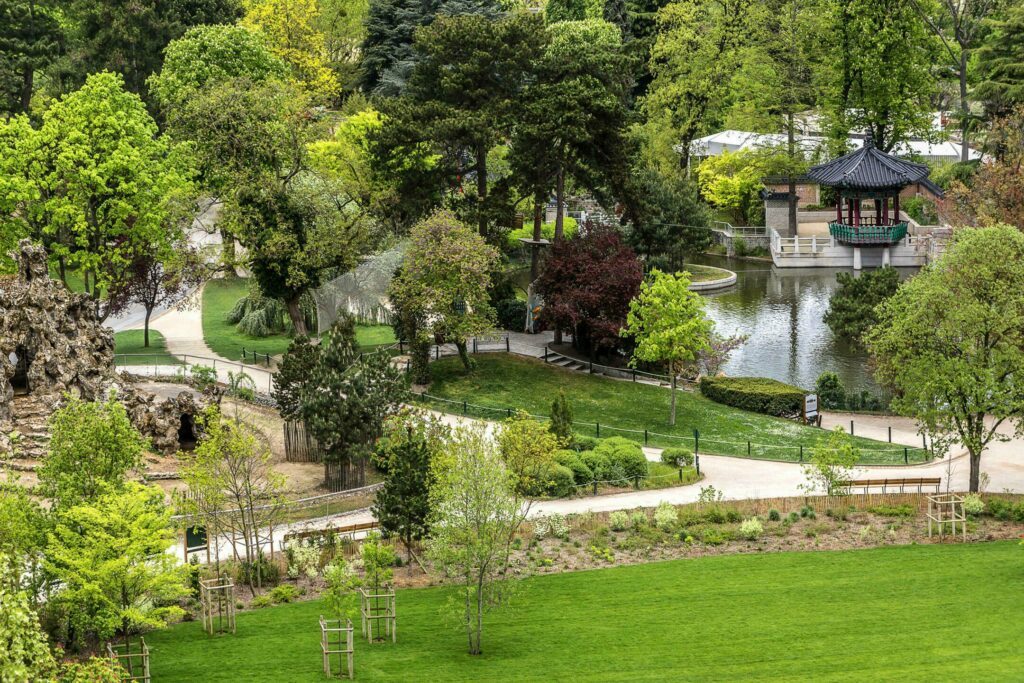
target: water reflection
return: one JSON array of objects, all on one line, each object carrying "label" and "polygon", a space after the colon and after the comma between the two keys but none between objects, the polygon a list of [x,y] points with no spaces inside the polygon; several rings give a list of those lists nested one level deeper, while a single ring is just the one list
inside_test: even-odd
[{"label": "water reflection", "polygon": [[[770,263],[739,261],[722,257],[702,256],[694,262],[724,267],[737,272],[738,280],[734,287],[707,295],[709,316],[716,322],[716,329],[723,334],[745,333],[750,335],[749,341],[735,353],[724,370],[727,374],[770,377],[806,388],[812,388],[819,374],[829,370],[837,373],[848,389],[877,391],[866,354],[861,350],[836,338],[822,319],[827,309],[831,295],[837,288],[836,274],[841,269],[774,269]],[[915,269],[908,269],[900,275],[909,276]]]}]

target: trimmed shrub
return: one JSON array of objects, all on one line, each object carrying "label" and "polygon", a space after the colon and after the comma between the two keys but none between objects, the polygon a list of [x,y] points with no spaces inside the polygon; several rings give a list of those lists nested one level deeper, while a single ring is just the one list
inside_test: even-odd
[{"label": "trimmed shrub", "polygon": [[763,533],[763,526],[759,519],[755,517],[744,520],[740,525],[739,530],[740,535],[748,540],[757,540]]},{"label": "trimmed shrub", "polygon": [[758,413],[782,417],[794,417],[802,414],[803,398],[806,393],[803,389],[768,378],[750,377],[703,377],[700,381],[700,392],[709,399],[733,407]]},{"label": "trimmed shrub", "polygon": [[572,448],[578,452],[594,450],[600,441],[594,437],[575,435],[573,438]]},{"label": "trimmed shrub", "polygon": [[672,466],[691,466],[694,461],[694,455],[690,449],[681,447],[663,449],[660,460],[665,464]]},{"label": "trimmed shrub", "polygon": [[606,454],[598,452],[594,450],[580,452],[580,458],[585,465],[592,473],[593,479],[604,481],[610,479],[610,463]]},{"label": "trimmed shrub", "polygon": [[614,531],[620,532],[626,530],[630,524],[630,520],[628,514],[624,511],[614,511],[609,516],[609,527]]},{"label": "trimmed shrub", "polygon": [[594,474],[577,452],[570,450],[559,450],[554,455],[554,459],[558,464],[567,468],[571,471],[575,484],[582,485],[591,483],[594,479]]},{"label": "trimmed shrub", "polygon": [[768,514],[768,520],[771,521],[776,521],[776,522],[781,520],[781,516],[779,511],[775,509],[771,509]]},{"label": "trimmed shrub", "polygon": [[647,473],[647,461],[641,448],[637,443],[621,437],[611,437],[601,441],[592,453],[605,456],[612,467],[618,466],[624,477],[631,480],[638,477],[645,477]]},{"label": "trimmed shrub", "polygon": [[560,464],[554,464],[545,476],[546,482],[546,494],[553,497],[567,497],[572,495],[576,492],[574,474],[572,470],[565,466]]}]

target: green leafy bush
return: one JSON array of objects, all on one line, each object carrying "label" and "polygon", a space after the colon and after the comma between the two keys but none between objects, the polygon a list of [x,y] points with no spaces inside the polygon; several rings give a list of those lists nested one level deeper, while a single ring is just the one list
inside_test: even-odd
[{"label": "green leafy bush", "polygon": [[580,459],[592,473],[595,480],[604,481],[611,479],[610,473],[611,471],[610,463],[607,456],[603,453],[599,453],[594,450],[589,450],[580,452]]},{"label": "green leafy bush", "polygon": [[630,516],[630,526],[636,530],[642,529],[648,525],[649,521],[646,513],[641,510],[636,510]]},{"label": "green leafy bush", "polygon": [[676,509],[672,504],[663,501],[657,506],[653,517],[655,526],[660,529],[669,530],[678,522],[678,513]]},{"label": "green leafy bush", "polygon": [[573,471],[569,468],[563,465],[555,463],[550,467],[545,475],[546,483],[546,494],[552,497],[567,497],[576,493],[576,484]]},{"label": "green leafy bush", "polygon": [[913,507],[908,504],[896,505],[898,506],[886,505],[879,505],[868,508],[868,512],[881,516],[888,517],[910,517],[914,515],[916,511]]},{"label": "green leafy bush", "polygon": [[629,515],[624,511],[614,511],[609,516],[609,526],[611,530],[619,532],[624,531],[629,527],[630,523]]},{"label": "green leafy bush", "polygon": [[250,608],[255,608],[257,609],[272,606],[274,603],[272,599],[269,595],[265,594],[253,598],[249,604]]},{"label": "green leafy bush", "polygon": [[602,440],[592,453],[605,456],[612,467],[617,466],[622,472],[624,477],[631,480],[640,477],[645,477],[647,473],[647,461],[641,448],[637,443],[621,437],[613,437]]},{"label": "green leafy bush", "polygon": [[691,466],[694,461],[694,455],[690,449],[681,447],[663,449],[660,460],[665,464],[673,466]]},{"label": "green leafy bush", "polygon": [[494,305],[497,321],[497,325],[499,329],[520,332],[524,331],[526,319],[526,302],[516,298],[502,299]]},{"label": "green leafy bush", "polygon": [[744,520],[740,525],[739,530],[741,536],[749,540],[757,540],[763,533],[763,526],[761,522],[758,518],[755,517]]},{"label": "green leafy bush", "polygon": [[729,539],[723,530],[713,527],[706,527],[701,529],[700,530],[700,539],[704,544],[715,546],[723,544]]},{"label": "green leafy bush", "polygon": [[561,450],[556,452],[554,456],[555,462],[569,469],[573,475],[573,479],[576,485],[582,485],[591,483],[594,479],[594,474],[577,452],[570,450]]},{"label": "green leafy bush", "polygon": [[1005,521],[1011,521],[1024,522],[1024,501],[1018,503],[1014,503],[1005,499],[993,498],[987,502],[988,513],[997,519]]},{"label": "green leafy bush", "polygon": [[191,384],[201,391],[205,391],[217,384],[217,376],[216,371],[213,367],[201,365],[193,365],[190,369]]},{"label": "green leafy bush", "polygon": [[824,409],[840,409],[845,407],[846,391],[837,373],[829,371],[821,374],[817,379],[815,387],[815,392],[818,397],[820,407]]},{"label": "green leafy bush", "polygon": [[274,604],[294,602],[299,596],[299,591],[295,586],[288,584],[282,584],[271,590],[268,595]]},{"label": "green leafy bush", "polygon": [[779,511],[775,509],[771,509],[768,514],[768,521],[781,521],[781,515]]},{"label": "green leafy bush", "polygon": [[746,377],[703,377],[700,382],[700,390],[703,395],[713,401],[752,412],[783,417],[795,417],[802,413],[805,390],[768,378]]},{"label": "green leafy bush", "polygon": [[572,448],[577,451],[592,451],[598,445],[599,440],[593,437],[577,435],[573,436]]},{"label": "green leafy bush", "polygon": [[980,495],[976,493],[969,493],[964,496],[963,502],[964,512],[969,515],[975,516],[983,513],[985,509],[985,504]]}]

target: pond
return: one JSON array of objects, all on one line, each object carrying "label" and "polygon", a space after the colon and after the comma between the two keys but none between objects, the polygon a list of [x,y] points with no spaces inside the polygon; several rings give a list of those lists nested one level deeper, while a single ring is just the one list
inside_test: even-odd
[{"label": "pond", "polygon": [[[870,371],[868,357],[862,349],[836,338],[823,320],[831,295],[838,287],[836,275],[841,269],[824,268],[802,269],[777,269],[769,262],[755,262],[705,255],[694,259],[694,263],[724,267],[737,273],[737,285],[720,291],[706,293],[709,316],[715,321],[717,332],[726,335],[742,333],[751,335],[748,342],[733,354],[723,371],[732,376],[765,376],[811,390],[821,372],[835,371],[849,390],[880,392]],[[916,269],[901,269],[901,276],[908,278]]]}]

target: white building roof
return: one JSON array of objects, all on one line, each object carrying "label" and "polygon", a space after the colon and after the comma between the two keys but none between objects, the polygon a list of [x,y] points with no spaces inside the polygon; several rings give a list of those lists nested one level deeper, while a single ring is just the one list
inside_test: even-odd
[{"label": "white building roof", "polygon": [[[726,130],[693,140],[691,144],[691,154],[698,157],[721,155],[725,151],[732,153],[740,150],[759,149],[784,146],[788,140],[786,134],[766,134],[735,130]],[[927,160],[952,162],[960,160],[960,144],[952,141],[932,143],[920,140],[912,140],[897,145],[893,152],[897,155],[913,154]],[[825,141],[823,137],[799,135],[796,139],[797,144],[808,154],[812,153]],[[848,148],[852,150],[862,147],[864,143],[863,136],[849,136],[848,141]],[[968,155],[971,160],[981,159],[981,153],[971,148]]]}]

